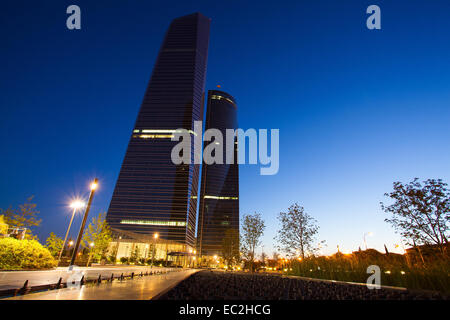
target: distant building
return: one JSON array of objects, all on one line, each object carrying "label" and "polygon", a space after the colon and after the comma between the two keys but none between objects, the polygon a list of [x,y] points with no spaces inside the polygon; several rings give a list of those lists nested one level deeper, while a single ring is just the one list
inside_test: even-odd
[{"label": "distant building", "polygon": [[116,234],[121,234],[121,243],[128,235],[133,234],[135,238],[142,234],[142,239],[150,239],[154,234],[158,234],[158,245],[163,247],[164,241],[171,244],[171,251],[180,254],[192,251],[195,246],[197,195],[199,179],[199,165],[174,165],[171,160],[171,150],[177,142],[170,139],[177,128],[194,131],[194,121],[203,121],[205,75],[207,65],[210,19],[199,13],[193,13],[173,20],[166,34],[158,55],[136,122],[130,133],[130,139],[106,217],[108,223]]},{"label": "distant building", "polygon": [[[233,137],[234,155],[234,164],[214,164],[208,165],[203,162],[200,198],[198,236],[198,250],[200,256],[220,256],[222,248],[222,242],[227,230],[232,229],[238,234],[239,230],[239,176],[237,160],[237,138]],[[219,129],[222,133],[224,138],[223,145],[225,158],[225,146],[227,145],[225,129],[237,129],[237,105],[235,100],[232,96],[225,92],[211,89],[208,93],[205,130],[212,128]],[[205,146],[211,143],[217,143],[212,141],[210,142],[205,142]]]}]

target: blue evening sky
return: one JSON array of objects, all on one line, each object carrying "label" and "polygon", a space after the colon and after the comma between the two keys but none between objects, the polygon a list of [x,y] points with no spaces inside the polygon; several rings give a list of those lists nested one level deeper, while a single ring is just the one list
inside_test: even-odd
[{"label": "blue evening sky", "polygon": [[[0,107],[0,207],[16,206],[33,194],[44,223],[36,231],[43,242],[52,230],[63,237],[70,217],[70,209],[66,206],[75,195],[86,195],[89,181],[96,176],[100,179],[100,187],[94,201],[91,216],[107,210],[132,128],[165,31],[173,18],[198,11],[212,18],[206,89],[213,89],[217,85],[237,98],[239,124],[242,129],[280,128],[280,171],[274,176],[259,176],[259,166],[242,165],[240,169],[240,214],[261,212],[267,225],[263,241],[265,251],[271,254],[278,224],[275,216],[295,202],[304,206],[307,212],[318,220],[320,227],[319,240],[326,240],[328,245],[324,253],[335,252],[337,244],[344,252],[363,246],[363,234],[370,231],[375,234],[367,239],[368,246],[382,250],[385,243],[391,250],[399,238],[385,221],[379,203],[397,180],[407,182],[416,177],[449,179],[450,149],[450,34],[450,1],[407,0],[309,1],[85,1],[4,1],[0,13]],[[365,10],[371,3],[381,6],[382,30],[367,30]],[[66,7],[72,4],[81,6],[82,30],[66,29]],[[80,214],[75,221],[72,236],[78,231],[81,220]]]}]

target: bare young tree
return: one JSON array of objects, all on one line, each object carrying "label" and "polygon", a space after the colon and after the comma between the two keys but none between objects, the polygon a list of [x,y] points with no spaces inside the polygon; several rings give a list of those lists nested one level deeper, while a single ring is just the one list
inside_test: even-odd
[{"label": "bare young tree", "polygon": [[317,249],[312,245],[315,241],[315,237],[318,231],[317,221],[306,213],[302,207],[295,203],[288,208],[288,212],[279,212],[278,219],[282,225],[275,238],[279,244],[278,248],[289,256],[294,257],[299,253],[303,259],[306,253],[312,253]]},{"label": "bare young tree", "polygon": [[222,248],[221,255],[226,264],[231,267],[236,264],[240,261],[239,244],[239,234],[237,230],[229,228],[225,232],[224,237],[222,241]]},{"label": "bare young tree", "polygon": [[267,254],[263,251],[260,256],[262,265],[264,266],[266,265],[267,255]]},{"label": "bare young tree", "polygon": [[386,218],[385,221],[391,224],[400,235],[405,238],[406,242],[410,245],[421,244],[433,244],[438,246],[443,254],[448,243],[450,220],[450,193],[447,188],[447,184],[440,179],[429,179],[420,183],[416,177],[412,182],[405,184],[398,182],[393,182],[393,191],[384,195],[394,200],[393,204],[387,205],[382,202],[380,203],[382,210],[391,215],[391,218]]},{"label": "bare young tree", "polygon": [[272,258],[273,260],[278,261],[279,257],[280,259],[279,253],[275,251],[274,253],[273,251]]},{"label": "bare young tree", "polygon": [[241,237],[241,250],[244,257],[249,263],[253,272],[254,269],[255,251],[258,245],[260,245],[260,239],[264,233],[265,227],[264,221],[262,219],[260,214],[254,212],[253,216],[252,214],[245,215],[243,218]]},{"label": "bare young tree", "polygon": [[0,209],[0,213],[4,215],[5,222],[12,228],[26,228],[26,239],[37,239],[37,237],[32,235],[31,228],[33,227],[37,227],[41,224],[42,220],[37,218],[39,212],[36,208],[36,204],[31,202],[34,196],[30,196],[24,204],[19,205],[19,209],[12,209],[11,205],[7,210]]}]

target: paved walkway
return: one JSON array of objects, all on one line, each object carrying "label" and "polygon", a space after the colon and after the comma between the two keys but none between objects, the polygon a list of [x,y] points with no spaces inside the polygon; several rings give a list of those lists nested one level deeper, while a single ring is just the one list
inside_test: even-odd
[{"label": "paved walkway", "polygon": [[98,284],[88,284],[81,287],[52,290],[4,299],[7,300],[148,300],[153,298],[160,293],[169,289],[199,270],[191,269],[183,269],[167,273],[166,274],[138,277],[132,280],[122,280],[124,281],[115,280],[112,282]]},{"label": "paved walkway", "polygon": [[[67,278],[72,274],[68,271],[68,267],[61,267],[54,270],[34,271],[4,271],[0,272],[0,290],[22,287],[25,281],[28,280],[28,286],[33,286],[50,284],[54,284],[58,282],[59,278],[62,278],[62,282],[66,282]],[[99,274],[106,278],[110,277],[113,272],[116,277],[122,273],[126,275],[132,272],[136,274],[160,270],[167,270],[167,268],[155,267],[151,268],[147,266],[98,266],[89,268],[83,267],[77,267],[77,268],[85,278],[98,278]]]}]

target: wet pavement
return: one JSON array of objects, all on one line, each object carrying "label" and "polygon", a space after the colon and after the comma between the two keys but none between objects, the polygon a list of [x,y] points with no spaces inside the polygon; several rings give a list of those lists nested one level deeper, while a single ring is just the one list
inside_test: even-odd
[{"label": "wet pavement", "polygon": [[[63,284],[73,272],[69,272],[67,267],[61,267],[53,270],[31,271],[4,271],[0,272],[0,290],[15,288],[19,288],[23,286],[25,281],[28,280],[28,286],[36,286],[41,285],[54,284],[58,282],[59,278],[62,278]],[[100,275],[105,278],[110,278],[112,273],[116,276],[123,274],[125,275],[133,273],[138,274],[141,272],[161,271],[168,270],[168,268],[143,266],[98,266],[93,267],[75,267],[86,278],[96,278]]]},{"label": "wet pavement", "polygon": [[115,280],[112,282],[104,282],[100,284],[90,284],[75,287],[56,290],[52,290],[8,298],[5,300],[148,300],[172,288],[191,275],[198,271],[194,269],[174,269],[173,271],[164,274],[147,276],[126,280]]}]

